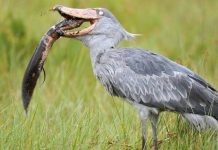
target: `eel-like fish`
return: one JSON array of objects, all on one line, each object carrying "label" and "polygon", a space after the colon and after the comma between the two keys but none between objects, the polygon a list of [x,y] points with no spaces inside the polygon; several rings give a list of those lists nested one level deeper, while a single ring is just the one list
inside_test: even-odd
[{"label": "eel-like fish", "polygon": [[33,55],[27,67],[23,78],[22,87],[22,93],[23,105],[26,112],[27,113],[28,106],[30,102],[32,96],[38,79],[40,74],[43,69],[43,66],[46,59],[47,58],[49,49],[50,49],[55,41],[60,38],[61,34],[62,31],[69,30],[77,27],[81,25],[83,21],[79,19],[73,18],[75,19],[70,18],[72,19],[65,19],[56,24],[57,25],[52,26],[42,38]]}]

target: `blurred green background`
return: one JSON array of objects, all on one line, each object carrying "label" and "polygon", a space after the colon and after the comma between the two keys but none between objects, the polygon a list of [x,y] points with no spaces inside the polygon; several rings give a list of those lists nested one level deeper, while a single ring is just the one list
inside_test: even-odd
[{"label": "blurred green background", "polygon": [[[216,88],[218,88],[218,0],[167,0],[163,1],[159,0],[110,0],[106,1],[100,0],[65,0],[59,1],[55,0],[51,1],[35,0],[34,1],[24,0],[17,1],[13,0],[0,0],[0,110],[0,149],[11,149],[113,149],[140,149],[141,145],[141,130],[137,112],[135,109],[119,99],[111,97],[96,80],[92,73],[88,49],[76,40],[70,39],[60,39],[53,46],[45,65],[47,76],[46,82],[42,84],[43,80],[43,76],[41,76],[36,87],[30,107],[28,117],[25,116],[21,101],[21,84],[23,75],[27,65],[36,47],[44,33],[53,25],[62,18],[57,14],[48,10],[56,4],[61,4],[66,6],[79,8],[96,7],[104,7],[109,9],[115,15],[126,30],[133,33],[143,34],[134,40],[122,42],[120,46],[142,47],[163,55],[190,68],[203,77]],[[159,149],[194,149],[218,149],[218,134],[212,131],[199,132],[191,128],[182,120],[180,116],[172,113],[163,113],[159,121],[158,128],[158,138],[160,142]],[[149,148],[152,148],[152,139],[151,128],[148,129],[148,142]]]}]

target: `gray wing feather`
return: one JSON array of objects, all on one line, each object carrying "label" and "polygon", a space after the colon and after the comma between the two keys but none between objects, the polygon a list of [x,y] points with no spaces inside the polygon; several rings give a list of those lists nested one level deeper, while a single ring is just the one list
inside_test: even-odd
[{"label": "gray wing feather", "polygon": [[188,69],[183,66],[177,64],[162,56],[140,49],[133,49],[130,48],[126,49],[117,49],[113,51],[107,52],[100,58],[100,64],[95,69],[97,77],[106,88],[112,95],[119,96],[132,101],[132,103],[139,103],[148,106],[157,108],[161,110],[166,110],[191,113],[204,114],[209,114],[217,118],[218,116],[218,95],[215,89],[200,77]]}]

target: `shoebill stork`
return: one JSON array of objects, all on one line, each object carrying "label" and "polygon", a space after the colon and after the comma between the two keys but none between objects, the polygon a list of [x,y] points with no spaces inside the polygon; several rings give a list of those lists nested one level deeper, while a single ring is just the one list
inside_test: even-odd
[{"label": "shoebill stork", "polygon": [[206,81],[198,75],[189,69],[172,61],[165,57],[141,48],[129,47],[118,48],[117,46],[119,42],[125,39],[129,39],[134,38],[135,35],[126,31],[119,22],[109,10],[103,8],[87,9],[75,9],[62,6],[55,6],[53,10],[57,11],[65,18],[76,18],[82,20],[85,22],[90,22],[90,26],[80,31],[57,30],[60,36],[70,38],[76,39],[80,41],[89,48],[89,51],[94,74],[100,82],[111,95],[120,97],[138,109],[142,127],[142,149],[146,150],[146,130],[147,122],[150,121],[153,133],[153,140],[155,149],[158,149],[157,138],[157,125],[159,114],[164,111],[176,112],[182,115],[192,125],[199,129],[204,129],[210,127],[218,131],[218,92]]}]

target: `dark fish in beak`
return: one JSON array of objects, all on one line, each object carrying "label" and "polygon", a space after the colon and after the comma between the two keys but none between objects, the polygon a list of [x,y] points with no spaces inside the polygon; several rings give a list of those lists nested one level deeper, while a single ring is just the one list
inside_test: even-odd
[{"label": "dark fish in beak", "polygon": [[[27,67],[23,78],[22,87],[22,96],[24,108],[26,112],[35,88],[38,79],[40,74],[43,69],[43,66],[46,59],[47,58],[49,49],[52,47],[53,43],[61,37],[70,37],[70,38],[79,36],[87,34],[93,30],[100,16],[98,15],[98,11],[94,9],[89,8],[85,9],[75,9],[59,5],[52,8],[53,11],[58,11],[60,15],[64,17],[64,20],[51,27],[47,32],[42,38],[31,59]],[[85,22],[89,22],[90,26],[86,28],[79,31],[71,31],[69,30],[74,29],[79,27]]]},{"label": "dark fish in beak", "polygon": [[72,19],[68,18],[69,19],[64,19],[64,20],[51,27],[47,32],[42,38],[33,55],[27,67],[23,78],[22,87],[22,93],[23,105],[26,112],[27,113],[28,106],[30,102],[32,96],[38,79],[40,74],[43,69],[43,66],[46,59],[48,55],[49,50],[52,46],[54,42],[58,39],[59,39],[62,34],[63,31],[72,29],[76,28],[82,24],[83,22],[83,20],[76,18]]}]

